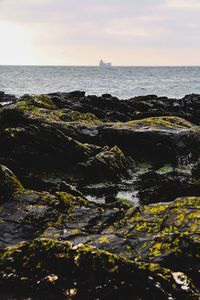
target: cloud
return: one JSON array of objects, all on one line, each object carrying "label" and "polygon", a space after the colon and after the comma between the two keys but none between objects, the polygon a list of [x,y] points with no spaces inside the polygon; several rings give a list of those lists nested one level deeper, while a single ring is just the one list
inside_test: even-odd
[{"label": "cloud", "polygon": [[167,0],[167,2],[166,2],[168,7],[172,8],[185,9],[191,9],[193,10],[200,9],[200,1],[198,0]]},{"label": "cloud", "polygon": [[168,56],[172,62],[182,60],[183,64],[193,63],[195,58],[198,64],[197,50],[200,46],[199,31],[200,25],[199,14],[200,0],[123,0],[73,0],[0,0],[0,35],[5,37],[9,30],[10,47],[8,52],[10,56],[6,55],[6,43],[0,51],[0,63],[8,63],[11,59],[11,40],[15,45],[15,49],[18,54],[15,58],[13,53],[11,62],[22,63],[24,58],[24,62],[43,64],[95,64],[102,56],[111,60],[116,64],[142,64],[147,62],[151,65],[156,63],[156,59],[161,64],[169,60],[164,57],[170,52]]}]

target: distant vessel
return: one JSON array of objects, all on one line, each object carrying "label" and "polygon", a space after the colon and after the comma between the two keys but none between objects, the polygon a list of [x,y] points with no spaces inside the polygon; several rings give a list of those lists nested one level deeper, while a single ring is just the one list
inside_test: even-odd
[{"label": "distant vessel", "polygon": [[109,61],[109,63],[105,63],[102,59],[99,64],[99,67],[112,67],[112,65]]}]

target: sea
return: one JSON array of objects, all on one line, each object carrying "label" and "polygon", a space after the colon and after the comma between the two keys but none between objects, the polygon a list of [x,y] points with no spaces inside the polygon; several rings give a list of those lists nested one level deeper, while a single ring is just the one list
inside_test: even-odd
[{"label": "sea", "polygon": [[153,94],[175,98],[181,98],[188,94],[195,93],[200,94],[200,67],[112,67],[108,68],[92,67],[64,66],[0,66],[0,91],[20,96],[26,93],[37,94],[55,92],[67,92],[76,90],[80,90],[84,91],[88,94],[100,95],[105,93],[109,93],[121,99],[128,99],[135,96]]}]

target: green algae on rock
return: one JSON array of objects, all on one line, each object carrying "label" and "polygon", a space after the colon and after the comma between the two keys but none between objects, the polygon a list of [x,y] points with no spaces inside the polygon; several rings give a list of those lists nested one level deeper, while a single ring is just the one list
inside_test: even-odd
[{"label": "green algae on rock", "polygon": [[126,126],[124,127],[129,127],[137,129],[141,129],[146,128],[144,129],[151,128],[161,130],[182,130],[186,129],[191,128],[194,126],[193,124],[179,117],[169,116],[163,116],[161,117],[151,117],[144,119],[131,121],[123,123],[118,123],[114,126],[119,127],[121,127]]},{"label": "green algae on rock", "polygon": [[5,198],[11,197],[15,194],[19,193],[23,188],[21,184],[14,174],[7,168],[4,166],[0,165],[0,200],[2,201],[7,199]]},{"label": "green algae on rock", "polygon": [[169,163],[176,165],[184,159],[191,162],[196,160],[198,155],[198,150],[200,138],[200,132],[198,127],[183,119],[176,117],[164,116],[166,117],[154,117],[122,123],[123,122],[111,123],[103,126],[99,131],[101,141],[110,146],[116,145],[127,155],[132,156],[135,160],[143,162],[148,162],[160,164]]},{"label": "green algae on rock", "polygon": [[[9,283],[16,293],[20,290],[25,294],[38,294],[43,297],[47,297],[48,293],[53,293],[53,299],[64,299],[64,297],[75,299],[98,299],[96,298],[111,299],[108,297],[117,297],[114,299],[130,299],[130,293],[134,293],[134,299],[137,299],[142,294],[144,299],[149,299],[149,297],[156,297],[162,299],[167,299],[167,296],[179,294],[183,296],[188,293],[181,290],[181,285],[176,283],[169,269],[161,269],[158,265],[138,264],[124,259],[105,251],[99,250],[94,247],[81,245],[77,247],[73,247],[69,242],[62,242],[46,239],[37,239],[29,243],[22,243],[6,249],[0,256],[0,264],[1,268],[0,275],[0,285],[3,290],[7,288],[2,283],[8,284]],[[195,296],[195,290],[188,280],[188,287]]]},{"label": "green algae on rock", "polygon": [[[194,109],[197,96],[187,97],[179,101],[151,96],[121,101],[109,95],[101,97],[89,96],[77,91],[72,93],[55,93],[47,95],[25,95],[12,104],[0,107],[0,165],[0,212],[0,298],[13,299],[107,299],[148,300],[173,299],[182,300],[199,299],[200,295],[199,273],[200,259],[200,221],[200,210],[199,157],[200,135],[199,127],[190,123],[199,124],[199,117]],[[84,188],[95,185],[101,188],[105,201],[90,202],[84,194]],[[117,193],[116,189],[129,192],[129,188],[140,201],[135,206],[134,201],[124,201],[122,193]],[[191,111],[186,111],[187,101]]]},{"label": "green algae on rock", "polygon": [[[200,198],[194,197],[180,198],[173,202],[152,204],[135,208],[124,207],[114,208],[109,206],[93,204],[83,198],[73,196],[64,192],[57,192],[53,194],[22,189],[19,184],[19,192],[12,195],[9,200],[1,204],[1,209],[0,213],[1,219],[0,227],[1,245],[0,264],[1,268],[0,277],[0,287],[12,286],[18,292],[18,286],[29,293],[45,293],[46,289],[55,291],[57,296],[70,289],[76,288],[80,297],[92,295],[102,296],[109,291],[109,295],[115,295],[116,299],[120,299],[122,291],[128,290],[138,292],[138,298],[142,294],[142,299],[148,299],[146,293],[141,291],[144,285],[158,298],[165,299],[170,295],[180,295],[184,298],[197,299],[199,285],[196,282],[196,272],[191,273],[190,267],[192,262],[199,263]],[[182,272],[187,280],[188,287],[185,292],[181,287],[182,283],[176,284],[173,273]],[[91,275],[90,279],[90,289],[86,289],[84,279],[88,271]],[[117,286],[116,290],[110,289],[111,282]],[[96,288],[97,284],[103,286],[97,292]],[[142,282],[139,287],[138,277]]]},{"label": "green algae on rock", "polygon": [[102,148],[100,152],[95,155],[95,156],[90,158],[85,162],[80,165],[83,169],[84,174],[91,178],[91,181],[95,181],[99,180],[103,182],[109,180],[109,179],[114,180],[118,180],[121,178],[129,178],[129,172],[127,171],[132,169],[134,165],[132,158],[126,157],[119,147],[115,146],[111,148],[111,147],[106,146]]}]

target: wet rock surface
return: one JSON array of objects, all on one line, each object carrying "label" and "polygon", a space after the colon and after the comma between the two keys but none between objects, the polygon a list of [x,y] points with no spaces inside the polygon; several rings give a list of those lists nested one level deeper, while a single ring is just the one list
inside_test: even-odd
[{"label": "wet rock surface", "polygon": [[160,98],[154,95],[134,98],[122,101],[109,94],[99,96],[87,96],[81,90],[67,93],[55,93],[47,95],[25,95],[17,100],[0,92],[0,99],[13,99],[11,104],[3,105],[0,110],[0,299],[135,299],[200,299],[199,273],[200,269],[200,165],[199,157],[200,135],[199,123],[200,95],[189,95],[181,99]]},{"label": "wet rock surface", "polygon": [[9,103],[15,102],[17,98],[13,95],[11,95],[7,94],[2,91],[0,91],[0,103],[7,103],[11,102]]}]

